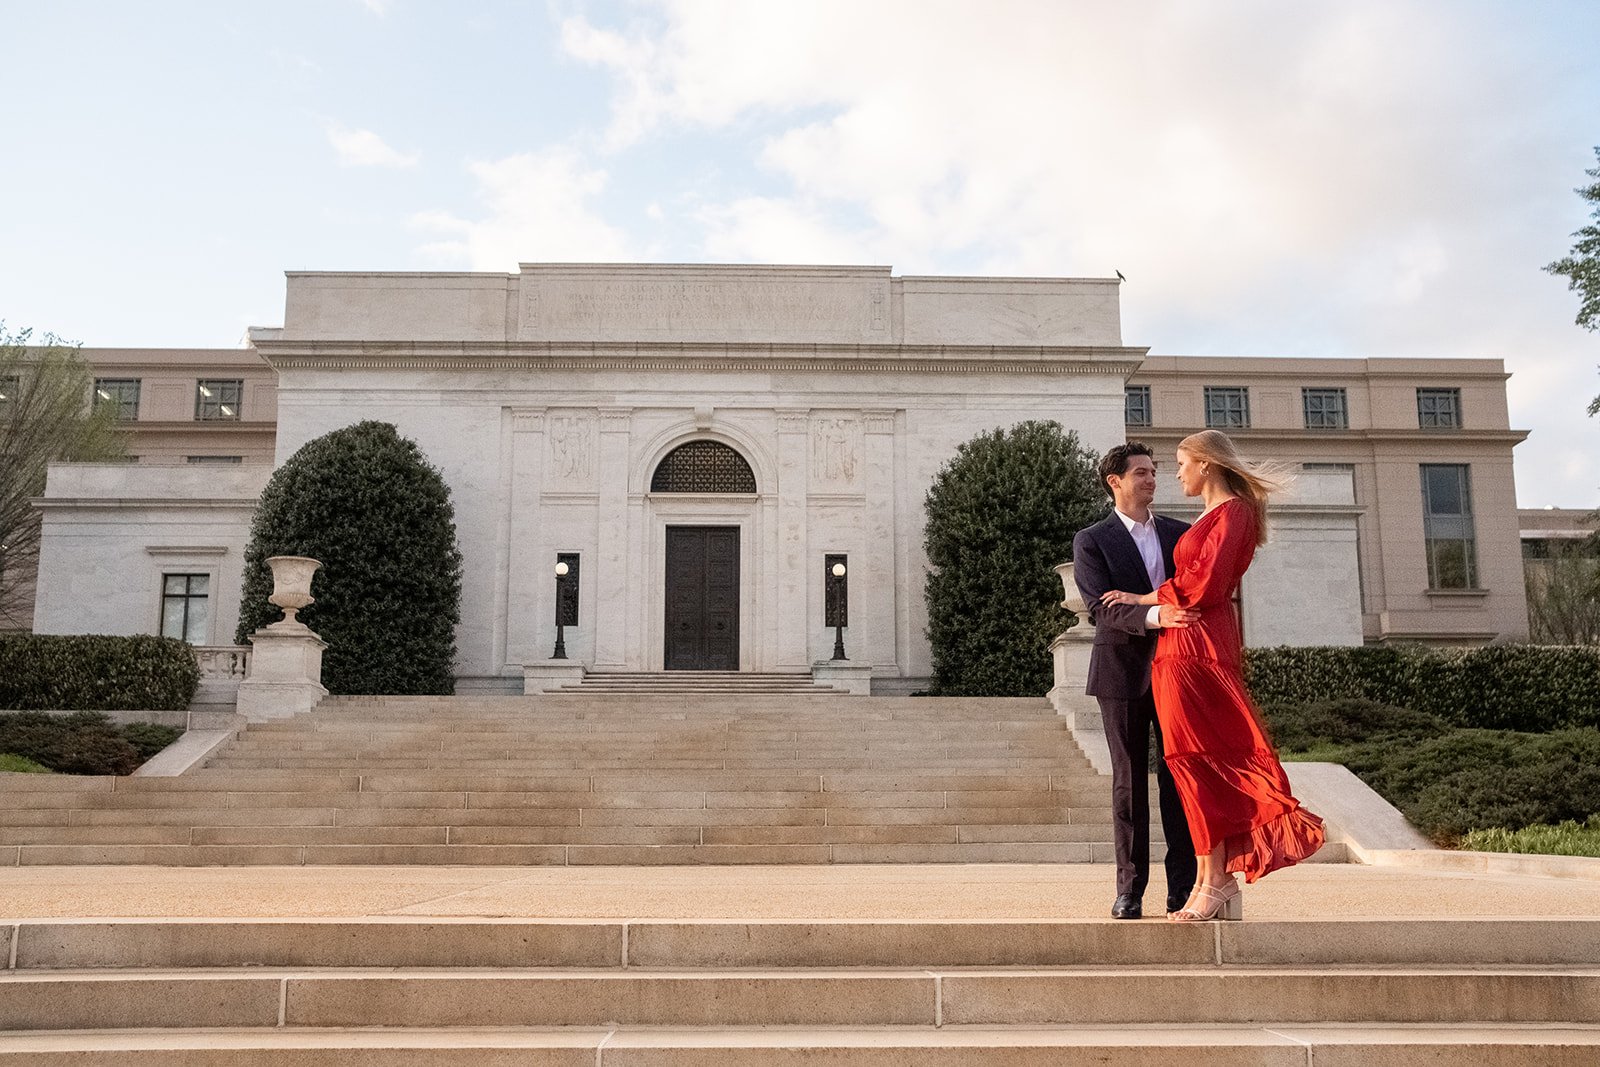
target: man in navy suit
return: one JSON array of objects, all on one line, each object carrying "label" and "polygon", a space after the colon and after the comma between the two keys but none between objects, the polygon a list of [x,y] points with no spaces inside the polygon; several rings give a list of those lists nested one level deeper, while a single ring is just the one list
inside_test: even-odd
[{"label": "man in navy suit", "polygon": [[1149,806],[1148,787],[1149,739],[1155,727],[1158,799],[1166,845],[1167,912],[1183,908],[1196,876],[1196,857],[1179,797],[1164,758],[1149,676],[1160,627],[1183,628],[1199,614],[1169,606],[1101,605],[1101,596],[1109,590],[1148,593],[1173,574],[1173,548],[1188,524],[1150,512],[1156,484],[1156,468],[1151,449],[1138,441],[1110,448],[1099,465],[1099,475],[1116,508],[1105,519],[1078,532],[1073,543],[1076,582],[1096,629],[1085,691],[1098,699],[1113,765],[1112,803],[1118,892],[1111,914],[1118,919],[1139,919],[1149,874]]}]

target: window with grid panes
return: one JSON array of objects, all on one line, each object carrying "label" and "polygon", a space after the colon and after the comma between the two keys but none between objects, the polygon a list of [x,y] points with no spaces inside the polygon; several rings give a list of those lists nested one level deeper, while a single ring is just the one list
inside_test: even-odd
[{"label": "window with grid panes", "polygon": [[1219,429],[1248,428],[1250,424],[1248,393],[1247,387],[1204,387],[1204,399],[1206,427]]},{"label": "window with grid panes", "polygon": [[1456,429],[1462,426],[1459,388],[1417,388],[1417,402],[1419,427],[1423,429]]},{"label": "window with grid panes", "polygon": [[1152,425],[1152,413],[1150,389],[1149,385],[1125,386],[1125,425],[1133,427],[1148,427]]},{"label": "window with grid panes", "polygon": [[139,412],[140,388],[141,383],[139,379],[115,379],[101,378],[94,381],[94,403],[114,410],[118,421],[137,421]]},{"label": "window with grid panes", "polygon": [[199,420],[239,420],[241,416],[242,380],[213,380],[197,381],[195,417]]},{"label": "window with grid panes", "polygon": [[1475,540],[1468,464],[1424,464],[1420,465],[1425,544],[1430,589],[1474,589],[1478,587],[1476,571]]},{"label": "window with grid panes", "polygon": [[206,639],[209,598],[209,576],[205,574],[183,573],[163,574],[163,590],[161,610],[161,636],[181,639],[196,645],[204,644]]},{"label": "window with grid panes", "polygon": [[1307,387],[1302,389],[1303,406],[1305,427],[1309,429],[1347,429],[1349,424],[1346,389],[1342,388]]}]

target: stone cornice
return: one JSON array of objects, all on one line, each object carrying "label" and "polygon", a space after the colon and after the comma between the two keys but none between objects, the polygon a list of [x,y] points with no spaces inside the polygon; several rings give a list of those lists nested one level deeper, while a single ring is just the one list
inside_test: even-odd
[{"label": "stone cornice", "polygon": [[1148,349],[1132,347],[867,345],[631,342],[621,343],[298,342],[262,339],[255,341],[258,352],[276,369],[358,370],[363,369],[487,370],[514,369],[664,371],[760,371],[917,372],[1106,375],[1124,378],[1136,371]]}]

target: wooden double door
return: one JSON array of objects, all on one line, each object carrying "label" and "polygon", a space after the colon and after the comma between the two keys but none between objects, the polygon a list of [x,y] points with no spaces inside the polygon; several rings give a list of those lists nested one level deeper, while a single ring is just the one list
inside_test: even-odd
[{"label": "wooden double door", "polygon": [[735,671],[739,670],[739,606],[740,560],[739,527],[703,526],[672,526],[666,527],[664,668],[668,670],[704,670]]}]

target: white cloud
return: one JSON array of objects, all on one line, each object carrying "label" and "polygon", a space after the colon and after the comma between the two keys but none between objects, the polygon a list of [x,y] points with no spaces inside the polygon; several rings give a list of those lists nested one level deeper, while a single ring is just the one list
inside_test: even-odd
[{"label": "white cloud", "polygon": [[[613,152],[682,132],[722,138],[737,153],[754,141],[766,177],[697,201],[703,242],[687,254],[770,262],[891,262],[899,271],[1106,276],[1124,270],[1124,336],[1168,353],[1503,357],[1525,381],[1555,382],[1527,353],[1575,371],[1559,376],[1563,388],[1593,394],[1595,354],[1539,265],[1561,253],[1576,219],[1572,187],[1589,153],[1550,81],[1560,76],[1534,26],[1510,8],[1463,8],[1430,0],[1353,0],[1333,5],[1283,5],[1267,0],[1155,0],[1125,5],[1060,4],[1051,0],[816,2],[804,5],[752,4],[733,0],[665,0],[620,30],[570,18],[562,29],[568,54],[611,71],[615,88],[606,143]],[[1577,401],[1568,412],[1512,378],[1512,420],[1560,449],[1587,448],[1594,432]],[[1525,495],[1558,494],[1562,486],[1520,459]],[[1566,500],[1593,501],[1600,471],[1594,464]]]},{"label": "white cloud", "polygon": [[513,271],[521,261],[622,261],[642,257],[623,231],[605,221],[593,204],[607,183],[606,171],[589,167],[578,153],[570,148],[556,147],[540,152],[523,153],[492,162],[479,161],[469,164],[469,171],[477,180],[485,215],[470,220],[447,212],[424,212],[411,217],[416,228],[440,234],[441,239],[424,245],[418,252],[426,262],[478,270]]},{"label": "white cloud", "polygon": [[341,166],[375,166],[399,168],[414,167],[421,160],[418,153],[404,154],[387,145],[377,133],[362,129],[351,129],[333,120],[325,122],[325,132],[330,144],[336,151]]}]

